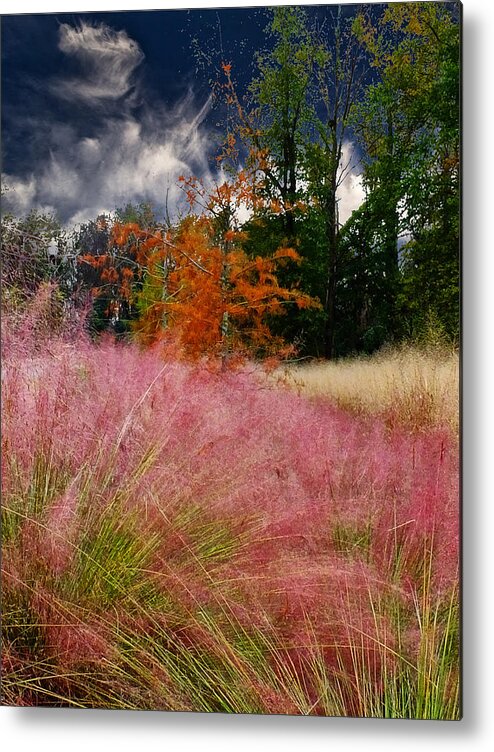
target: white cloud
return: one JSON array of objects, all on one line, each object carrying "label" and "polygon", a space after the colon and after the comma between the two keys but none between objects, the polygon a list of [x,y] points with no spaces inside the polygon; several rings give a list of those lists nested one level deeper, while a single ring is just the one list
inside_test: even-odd
[{"label": "white cloud", "polygon": [[365,191],[363,186],[362,177],[356,170],[354,148],[352,142],[345,142],[343,146],[340,168],[343,172],[343,179],[340,184],[337,193],[338,201],[339,221],[341,225],[345,224],[354,210],[358,209],[365,199]]},{"label": "white cloud", "polygon": [[15,214],[20,215],[27,213],[32,207],[36,194],[36,180],[33,174],[25,179],[18,178],[12,175],[2,174],[2,184],[6,190],[4,201],[2,203]]},{"label": "white cloud", "polygon": [[93,218],[100,213],[109,212],[128,203],[151,202],[164,210],[167,196],[169,211],[172,215],[183,195],[177,184],[179,176],[192,174],[209,180],[208,155],[210,144],[203,122],[210,106],[210,99],[198,107],[191,91],[185,91],[181,100],[171,109],[153,101],[153,107],[141,107],[138,120],[133,111],[136,90],[133,86],[133,73],[144,57],[140,47],[123,32],[117,32],[105,25],[93,26],[83,24],[75,28],[63,23],[60,28],[60,49],[79,63],[80,74],[78,78],[58,79],[50,83],[51,92],[65,99],[70,98],[76,104],[94,107],[94,116],[91,120],[92,135],[77,133],[77,115],[72,125],[67,122],[31,123],[29,127],[49,144],[49,158],[34,166],[32,174],[24,179],[14,176],[5,176],[5,181],[15,189],[6,198],[6,206],[19,214],[41,205],[55,206],[63,223],[70,225]]},{"label": "white cloud", "polygon": [[362,181],[362,176],[357,174],[350,173],[343,181],[338,190],[338,196],[339,218],[340,224],[345,224],[353,212],[361,206],[365,198],[365,192]]},{"label": "white cloud", "polygon": [[115,100],[127,95],[133,84],[133,73],[145,57],[137,43],[129,37],[125,31],[117,32],[105,24],[91,25],[83,22],[77,28],[66,24],[61,24],[59,30],[59,49],[78,63],[80,68],[80,76],[67,79],[57,79],[50,87],[59,96],[66,99],[83,101],[93,106],[104,104],[104,100]]},{"label": "white cloud", "polygon": [[168,188],[169,209],[173,212],[183,195],[177,184],[179,176],[191,174],[208,175],[207,151],[208,147],[207,135],[200,132],[198,122],[191,133],[191,124],[195,118],[194,114],[189,121],[184,118],[164,129],[156,122],[143,126],[133,119],[114,119],[106,121],[98,137],[75,139],[70,148],[53,149],[49,161],[39,166],[38,171],[27,180],[5,177],[6,183],[13,186],[15,206],[8,195],[10,206],[22,214],[41,202],[56,206],[63,220],[72,225],[78,217],[93,218],[104,209],[107,213],[129,202],[149,201],[163,208]]},{"label": "white cloud", "polygon": [[78,142],[78,158],[93,169],[101,159],[101,145],[99,139],[85,137]]},{"label": "white cloud", "polygon": [[65,202],[78,199],[83,188],[82,181],[79,171],[74,167],[69,164],[65,164],[53,155],[52,156],[42,175],[38,178],[37,185],[37,189],[38,193],[51,201],[55,201],[62,198]]}]

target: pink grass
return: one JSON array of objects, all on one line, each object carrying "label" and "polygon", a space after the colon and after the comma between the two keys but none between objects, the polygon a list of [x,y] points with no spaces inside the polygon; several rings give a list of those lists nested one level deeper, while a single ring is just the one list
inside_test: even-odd
[{"label": "pink grass", "polygon": [[[27,605],[41,626],[43,656],[62,668],[106,660],[118,650],[109,624],[117,619],[144,634],[160,623],[174,645],[200,645],[212,654],[219,648],[208,629],[198,627],[197,614],[206,609],[277,639],[279,662],[272,670],[291,673],[305,686],[311,712],[324,712],[316,684],[306,671],[316,651],[332,676],[347,672],[346,712],[362,713],[358,692],[349,689],[357,663],[377,687],[399,644],[407,645],[412,656],[420,638],[409,622],[398,635],[390,614],[376,615],[375,604],[395,597],[410,616],[424,582],[424,550],[430,562],[429,596],[440,603],[456,583],[458,564],[458,462],[456,440],[444,428],[417,435],[368,418],[356,417],[328,404],[271,387],[256,368],[223,374],[162,357],[161,353],[106,341],[97,346],[82,337],[71,340],[53,339],[40,348],[9,335],[3,367],[3,504],[20,515],[18,533],[3,544],[4,589]],[[97,593],[87,593],[87,602],[70,602],[62,584],[77,564],[78,551],[88,530],[95,529],[117,503],[123,519],[130,514],[141,545],[152,539],[156,542],[143,568],[156,590],[175,604],[170,613],[140,613],[132,591],[99,608]],[[266,712],[296,712],[294,701],[255,675],[248,684]],[[226,550],[216,554],[207,540],[219,528]],[[9,665],[27,657],[16,655],[15,640],[4,654]],[[160,704],[148,687],[149,703]],[[19,703],[31,695],[19,693]]]}]

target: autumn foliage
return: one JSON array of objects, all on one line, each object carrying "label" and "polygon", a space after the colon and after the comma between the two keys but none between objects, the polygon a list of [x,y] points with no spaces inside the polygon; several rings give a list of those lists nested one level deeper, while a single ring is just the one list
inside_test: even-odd
[{"label": "autumn foliage", "polygon": [[[191,209],[200,207],[199,213],[190,213],[173,232],[158,228],[152,230],[142,229],[137,223],[115,224],[113,228],[114,252],[98,256],[84,255],[83,260],[101,271],[101,281],[117,286],[119,296],[134,305],[138,313],[132,327],[142,343],[150,345],[169,337],[178,342],[185,355],[194,358],[207,355],[233,361],[239,356],[282,354],[290,352],[281,338],[272,335],[269,325],[269,318],[285,314],[287,305],[295,305],[299,308],[318,306],[319,302],[295,288],[282,287],[278,282],[277,273],[283,265],[300,263],[300,257],[293,247],[280,247],[271,255],[250,257],[243,248],[247,235],[237,228],[235,216],[241,204],[248,207],[255,195],[244,171],[232,182],[226,182],[209,192],[195,179],[181,180]],[[118,316],[118,301],[115,312]]]}]

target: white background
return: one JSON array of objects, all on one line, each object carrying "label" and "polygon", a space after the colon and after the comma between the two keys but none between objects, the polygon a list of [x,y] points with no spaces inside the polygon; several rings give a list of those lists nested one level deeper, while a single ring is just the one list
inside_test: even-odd
[{"label": "white background", "polygon": [[[494,750],[494,593],[493,578],[494,524],[491,470],[494,466],[492,431],[493,390],[490,386],[493,341],[494,255],[490,247],[494,216],[493,177],[493,101],[494,4],[485,0],[464,0],[464,114],[463,189],[464,211],[463,240],[463,623],[464,649],[463,721],[450,723],[285,717],[256,717],[167,713],[0,708],[1,739],[5,750],[23,749],[54,752],[60,750],[94,752],[115,749],[119,752],[150,750],[156,746],[169,750],[227,751],[310,752],[321,749],[407,752],[411,750]],[[2,0],[2,13],[73,12],[95,10],[133,10],[212,6],[207,2],[112,2],[108,0],[33,3],[20,0]],[[218,2],[219,7],[267,4],[254,1],[250,2]]]}]

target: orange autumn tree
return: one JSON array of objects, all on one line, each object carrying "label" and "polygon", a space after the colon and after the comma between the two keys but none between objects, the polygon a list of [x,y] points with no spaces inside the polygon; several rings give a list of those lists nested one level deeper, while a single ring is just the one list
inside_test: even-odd
[{"label": "orange autumn tree", "polygon": [[284,314],[289,303],[301,307],[317,306],[318,302],[296,289],[285,288],[278,283],[276,272],[282,265],[299,262],[300,258],[293,248],[282,247],[269,257],[249,257],[242,247],[247,235],[238,228],[237,213],[240,206],[252,206],[256,199],[249,176],[241,170],[234,180],[225,182],[209,192],[197,179],[182,180],[189,204],[197,211],[185,218],[173,232],[143,230],[134,224],[115,225],[113,234],[116,245],[130,247],[140,272],[141,282],[131,290],[139,315],[133,326],[138,338],[146,344],[152,344],[170,335],[175,337],[188,357],[219,356],[224,363],[236,356],[280,354],[289,350],[285,342],[271,333],[268,319]]}]

